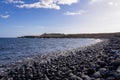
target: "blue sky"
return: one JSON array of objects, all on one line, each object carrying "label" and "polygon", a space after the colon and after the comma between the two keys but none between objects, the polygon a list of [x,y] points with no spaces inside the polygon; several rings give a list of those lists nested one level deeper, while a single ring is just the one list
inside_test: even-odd
[{"label": "blue sky", "polygon": [[0,37],[13,37],[27,35],[39,35],[43,33],[90,33],[109,32],[119,32],[120,30],[120,0],[0,0]]}]

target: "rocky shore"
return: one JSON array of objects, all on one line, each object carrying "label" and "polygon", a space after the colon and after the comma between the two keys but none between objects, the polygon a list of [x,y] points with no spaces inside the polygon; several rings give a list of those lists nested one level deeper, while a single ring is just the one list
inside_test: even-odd
[{"label": "rocky shore", "polygon": [[7,67],[6,71],[2,73],[1,71],[0,76],[0,80],[120,80],[120,39],[118,38],[111,38],[113,39],[108,39],[104,41],[91,46],[89,46],[83,49],[78,49],[64,52],[59,54],[45,55],[44,55],[40,57],[36,57],[33,59],[29,59],[23,63],[19,64],[19,66],[11,66]]}]

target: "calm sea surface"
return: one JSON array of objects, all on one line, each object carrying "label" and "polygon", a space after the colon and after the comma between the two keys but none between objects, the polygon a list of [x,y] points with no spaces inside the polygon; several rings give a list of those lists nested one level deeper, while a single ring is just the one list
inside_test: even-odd
[{"label": "calm sea surface", "polygon": [[59,51],[61,51],[73,49],[75,48],[87,46],[93,44],[97,42],[97,40],[95,39],[66,39],[68,38],[62,39],[28,39],[12,38],[0,38],[0,64],[4,64],[16,61],[21,59],[26,58],[30,56],[34,56],[40,54],[45,54],[54,52]]}]

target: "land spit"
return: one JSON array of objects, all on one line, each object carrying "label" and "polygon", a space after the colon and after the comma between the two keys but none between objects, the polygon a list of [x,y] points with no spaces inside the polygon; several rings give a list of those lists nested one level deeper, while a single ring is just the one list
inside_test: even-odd
[{"label": "land spit", "polygon": [[3,80],[120,80],[120,39],[118,38],[112,38],[103,41],[91,46],[86,47],[82,49],[76,49],[69,51],[62,52],[58,54],[58,53],[49,54],[45,55],[38,56],[31,59],[27,59],[21,62],[15,63],[17,64],[8,65],[4,71],[1,71],[0,75],[0,79]]}]

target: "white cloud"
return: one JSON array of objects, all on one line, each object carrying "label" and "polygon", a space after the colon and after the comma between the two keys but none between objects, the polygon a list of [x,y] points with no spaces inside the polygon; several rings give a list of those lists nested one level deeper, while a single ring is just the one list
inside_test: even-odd
[{"label": "white cloud", "polygon": [[68,15],[72,16],[77,15],[81,15],[87,12],[83,10],[81,10],[77,12],[71,12],[67,11],[69,12],[64,13],[64,15]]},{"label": "white cloud", "polygon": [[6,19],[10,17],[10,15],[0,15],[0,18]]},{"label": "white cloud", "polygon": [[6,0],[6,3],[16,3],[14,4],[18,3],[23,4],[25,2],[21,0]]},{"label": "white cloud", "polygon": [[120,5],[116,2],[109,2],[107,3],[111,6],[117,6]]},{"label": "white cloud", "polygon": [[17,5],[17,7],[22,8],[46,8],[53,9],[51,8],[56,9],[60,9],[60,6],[59,6],[54,3],[52,2],[54,1],[44,0],[40,2],[36,2],[31,4],[27,4]]},{"label": "white cloud", "polygon": [[[88,3],[93,4],[97,3],[100,4],[98,3],[107,4],[111,6],[118,6],[119,5],[118,1],[119,3],[119,0],[89,0],[90,2]],[[102,5],[101,4],[101,6],[102,6]]]},{"label": "white cloud", "polygon": [[92,5],[88,5],[87,8],[88,14],[85,15],[84,20],[86,21],[82,21],[85,23],[81,23],[83,24],[81,25],[86,27],[84,28],[89,30],[87,31],[94,32],[115,32],[120,31],[120,26],[119,28],[120,24],[120,21],[119,23],[120,19],[120,0],[100,0],[102,1],[95,0],[98,2],[96,2]]},{"label": "white cloud", "polygon": [[90,0],[90,4],[92,4],[103,1],[104,0]]},{"label": "white cloud", "polygon": [[17,5],[17,7],[22,8],[44,8],[55,9],[59,10],[60,9],[60,5],[70,5],[74,3],[76,3],[80,0],[39,0],[41,1],[29,4],[25,4]]},{"label": "white cloud", "polygon": [[65,5],[63,4],[67,5],[65,4],[70,5],[74,3],[77,3],[79,1],[77,0],[56,0],[57,2],[57,4],[61,4]]}]

